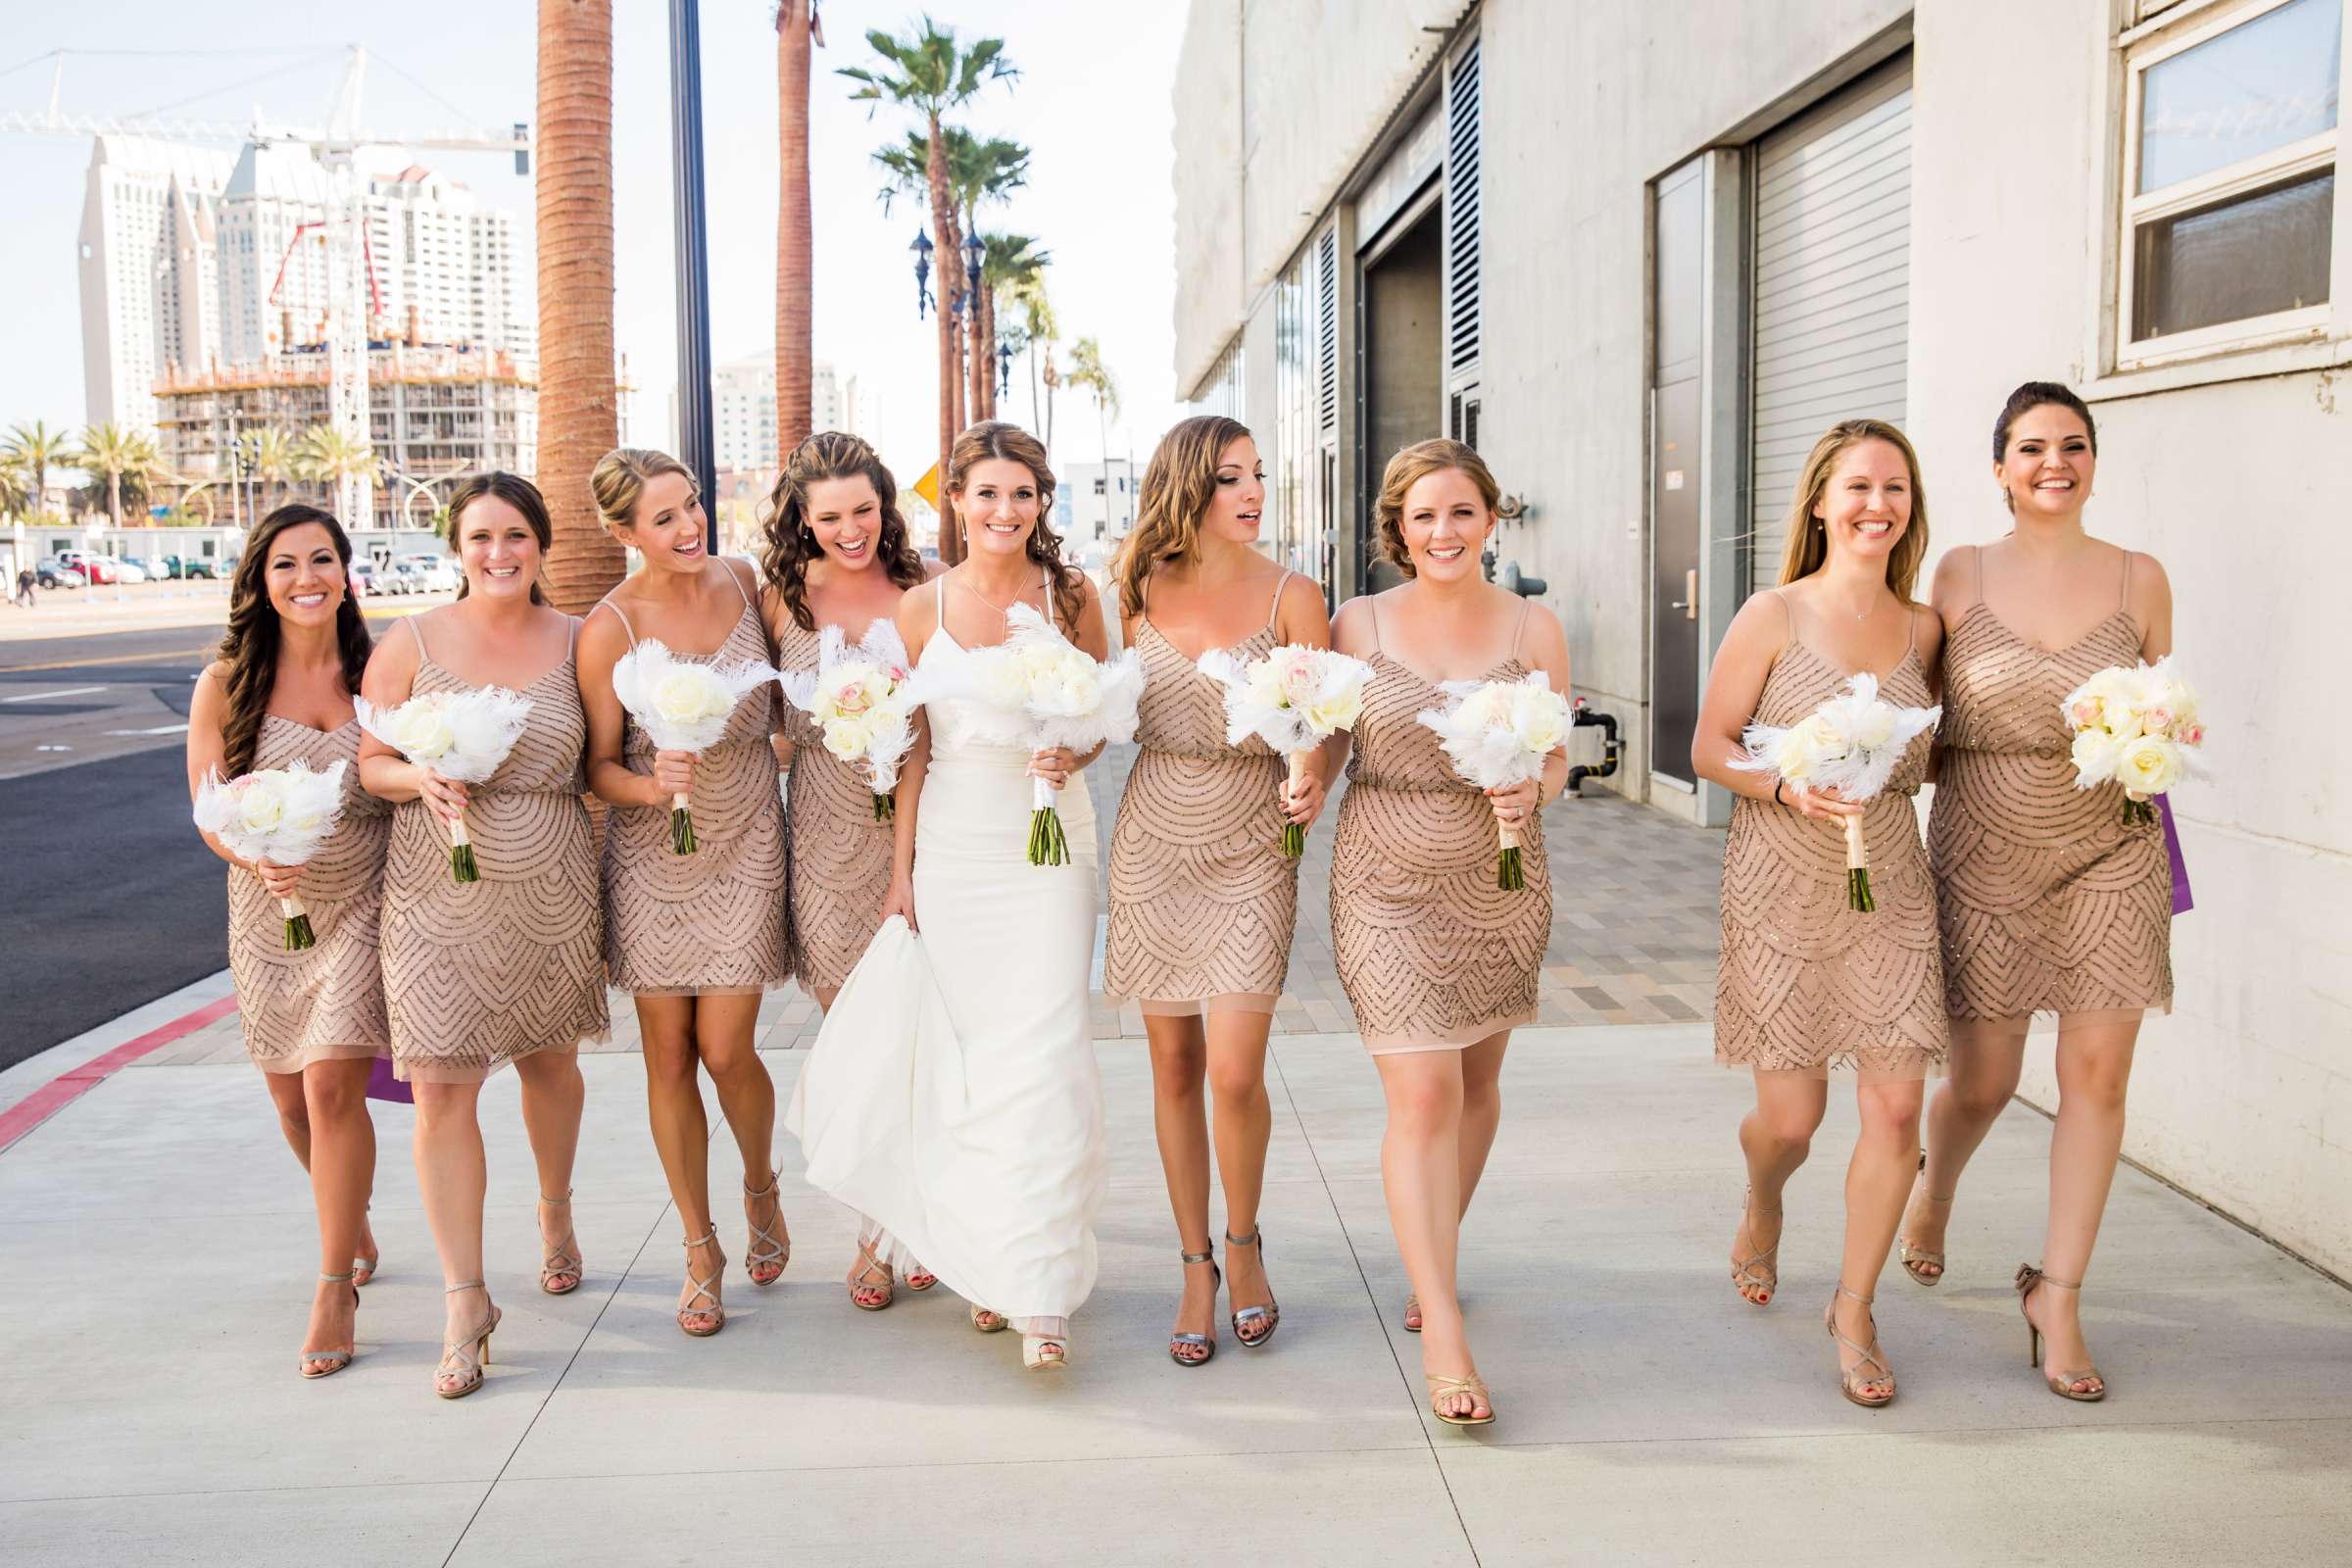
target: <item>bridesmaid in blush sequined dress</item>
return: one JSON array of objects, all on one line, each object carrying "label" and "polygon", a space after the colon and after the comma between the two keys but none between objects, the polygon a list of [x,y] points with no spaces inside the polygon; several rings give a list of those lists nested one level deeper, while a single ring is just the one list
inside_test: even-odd
[{"label": "bridesmaid in blush sequined dress", "polygon": [[[1757,1101],[1739,1128],[1750,1185],[1732,1252],[1734,1286],[1759,1307],[1776,1295],[1783,1187],[1804,1160],[1826,1110],[1831,1068],[1854,1072],[1860,1126],[1845,1179],[1844,1250],[1826,1323],[1838,1348],[1839,1390],[1852,1402],[1876,1408],[1895,1397],[1895,1376],[1878,1341],[1872,1307],[1916,1156],[1925,1077],[1940,1070],[1947,1044],[1932,888],[1911,803],[1932,753],[1929,735],[1914,737],[1885,790],[1865,804],[1784,784],[1776,774],[1736,767],[1749,722],[1788,728],[1843,690],[1857,672],[1876,675],[1882,701],[1910,708],[1931,707],[1941,634],[1934,614],[1909,597],[1929,536],[1916,454],[1895,427],[1872,418],[1839,422],[1817,442],[1799,474],[1779,589],[1754,595],[1736,616],[1711,666],[1690,757],[1697,774],[1737,796],[1726,851],[1715,1037],[1717,1061],[1752,1072]],[[1848,907],[1842,819],[1857,814],[1865,823],[1876,910]]]},{"label": "bridesmaid in blush sequined dress", "polygon": [[[187,766],[192,793],[216,770],[221,778],[302,762],[317,772],[343,762],[343,815],[316,856],[298,867],[244,861],[209,834],[206,841],[230,866],[228,955],[245,1041],[277,1107],[281,1128],[312,1180],[322,1258],[297,1372],[313,1379],[342,1370],[355,1352],[357,1287],[374,1274],[377,1258],[365,1217],[375,1165],[374,1132],[365,1093],[373,1060],[391,1054],[377,947],[387,808],[359,789],[358,729],[353,701],[369,650],[368,633],[349,590],[350,541],[332,515],[315,508],[293,504],[270,513],[254,529],[236,570],[221,656],[196,683],[189,712]],[[280,898],[299,895],[310,918],[316,945],[297,953],[284,948]]]},{"label": "bridesmaid in blush sequined dress", "polygon": [[2104,1396],[2080,1322],[2080,1298],[2123,1140],[2127,1084],[2140,1023],[2149,1010],[2170,1010],[2171,864],[2159,825],[2126,825],[2119,785],[2077,790],[2062,699],[2098,669],[2155,660],[2172,651],[2171,590],[2156,561],[2087,536],[2082,519],[2098,465],[2090,411],[2064,385],[2028,382],[2013,393],[1994,426],[1994,471],[2015,529],[1996,543],[1949,553],[1938,570],[1934,597],[1948,633],[1946,707],[1930,836],[1937,888],[1953,1043],[1952,1078],[1931,1104],[1922,1173],[1903,1226],[1905,1266],[1921,1285],[1934,1285],[1944,1272],[1943,1233],[1965,1165],[2017,1088],[2031,1016],[2056,1014],[2059,1102],[2050,1149],[2050,1200],[2041,1265],[2022,1265],[2015,1280],[2044,1381],[2058,1396],[2083,1401]]},{"label": "bridesmaid in blush sequined dress", "polygon": [[[483,1285],[482,1233],[487,1175],[476,1102],[484,1079],[513,1062],[540,1187],[541,1289],[561,1295],[578,1287],[583,1266],[566,1206],[585,1090],[575,1054],[581,1042],[609,1034],[598,878],[580,769],[586,731],[573,666],[578,621],[545,606],[536,579],[553,532],[543,497],[527,479],[496,471],[463,480],[450,502],[450,535],[466,574],[457,605],[408,618],[373,654],[363,693],[376,709],[393,709],[416,695],[505,686],[532,703],[527,729],[488,781],[463,786],[404,759],[371,735],[361,744],[361,776],[369,793],[396,805],[384,884],[384,978],[396,1072],[416,1088],[417,1178],[445,1278],[445,1350],[433,1384],[440,1397],[459,1398],[480,1388],[499,1313]],[[448,822],[462,813],[477,854],[481,880],[460,885],[450,875]]]},{"label": "bridesmaid in blush sequined dress", "polygon": [[[740,696],[718,740],[701,754],[659,751],[614,695],[614,666],[644,638],[660,642],[681,661],[736,666],[768,664],[767,639],[753,605],[753,572],[737,561],[711,561],[706,547],[707,519],[692,477],[677,460],[656,451],[622,448],[606,455],[591,474],[591,490],[609,532],[638,553],[645,564],[590,612],[581,633],[578,680],[589,727],[587,780],[608,805],[603,859],[606,957],[612,983],[633,994],[647,1077],[649,1122],[683,1229],[687,1257],[676,1321],[690,1337],[709,1337],[723,1327],[724,1252],[717,1242],[709,1190],[710,1134],[696,1069],[709,1072],[741,1158],[747,1272],[757,1287],[775,1284],[790,1257],[772,1157],[776,1096],[755,1040],[760,997],[789,978],[784,892],[786,858],[775,756],[768,742],[777,696],[770,680]],[[690,856],[673,852],[669,808],[678,793],[690,796],[697,848]]]},{"label": "bridesmaid in blush sequined dress", "polygon": [[[814,434],[790,456],[771,493],[762,564],[761,612],[783,672],[816,669],[824,628],[836,627],[851,646],[881,630],[902,668],[912,666],[891,623],[905,592],[925,580],[925,569],[897,503],[896,480],[868,443],[853,435],[831,430]],[[800,979],[827,1012],[883,920],[893,887],[893,823],[876,815],[868,778],[859,767],[833,757],[808,714],[787,701],[779,704],[780,730],[789,752],[790,918]],[[847,1279],[852,1303],[870,1312],[890,1306],[901,1268],[910,1291],[926,1291],[937,1279],[861,1216],[858,1250]]]},{"label": "bridesmaid in blush sequined dress", "polygon": [[[1539,811],[1566,783],[1566,751],[1554,751],[1538,781],[1482,794],[1460,780],[1417,713],[1442,703],[1442,682],[1546,675],[1554,692],[1569,690],[1565,633],[1549,612],[1480,580],[1480,549],[1494,527],[1498,486],[1479,456],[1461,443],[1432,439],[1401,450],[1388,464],[1375,512],[1381,542],[1406,583],[1345,605],[1334,622],[1334,647],[1375,665],[1356,729],[1326,746],[1326,775],[1354,751],[1334,838],[1329,910],[1339,972],[1389,1102],[1381,1161],[1392,1223],[1412,1288],[1404,1326],[1420,1331],[1432,1415],[1452,1426],[1491,1423],[1494,1411],[1472,1358],[1455,1288],[1459,1230],[1499,1124],[1499,1073],[1511,1029],[1534,1022],[1541,963],[1550,929],[1551,890]],[[1498,825],[1514,827],[1524,850],[1525,888],[1497,889]]]},{"label": "bridesmaid in blush sequined dress", "polygon": [[1209,1231],[1210,1136],[1203,1088],[1214,1091],[1216,1162],[1224,1197],[1232,1330],[1245,1348],[1264,1345],[1279,1324],[1279,1307],[1266,1277],[1257,1216],[1272,1117],[1264,1080],[1268,1031],[1288,968],[1297,906],[1298,864],[1281,852],[1284,822],[1311,823],[1324,804],[1320,758],[1289,799],[1286,766],[1259,739],[1229,745],[1222,687],[1198,669],[1200,655],[1219,647],[1245,662],[1287,643],[1327,648],[1330,630],[1319,592],[1256,549],[1265,491],[1259,456],[1246,427],[1213,415],[1181,421],[1162,438],[1142,482],[1138,519],[1113,564],[1129,634],[1147,668],[1133,761],[1111,838],[1104,992],[1139,1002],[1150,1037],[1158,1144],[1187,1274],[1168,1351],[1178,1365],[1200,1366],[1215,1352],[1213,1323],[1218,1277]]}]

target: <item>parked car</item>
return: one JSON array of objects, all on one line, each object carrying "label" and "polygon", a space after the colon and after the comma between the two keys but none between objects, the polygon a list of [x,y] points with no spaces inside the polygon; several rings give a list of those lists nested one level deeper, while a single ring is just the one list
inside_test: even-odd
[{"label": "parked car", "polygon": [[111,564],[119,581],[125,584],[143,583],[149,580],[149,575],[142,564],[135,558],[114,558]]},{"label": "parked car", "polygon": [[86,579],[81,570],[60,557],[51,556],[40,559],[35,567],[37,586],[49,589],[78,589],[85,585]]},{"label": "parked car", "polygon": [[451,557],[429,553],[416,553],[399,558],[398,564],[415,571],[421,592],[455,592],[460,584],[460,574]]},{"label": "parked car", "polygon": [[89,585],[114,585],[120,581],[115,559],[105,556],[94,556],[81,552],[60,552],[60,560],[80,570]]},{"label": "parked car", "polygon": [[178,578],[214,578],[219,575],[213,563],[197,558],[183,558],[176,555],[165,557],[166,564],[172,568],[172,576]]},{"label": "parked car", "polygon": [[422,592],[421,578],[417,571],[402,561],[393,561],[378,569],[386,592],[403,595]]},{"label": "parked car", "polygon": [[376,568],[370,561],[364,559],[354,559],[347,567],[347,576],[354,598],[361,598],[381,594],[386,591]]},{"label": "parked car", "polygon": [[146,558],[141,564],[147,575],[148,580],[159,581],[167,580],[173,575],[167,563],[167,558],[160,556]]}]

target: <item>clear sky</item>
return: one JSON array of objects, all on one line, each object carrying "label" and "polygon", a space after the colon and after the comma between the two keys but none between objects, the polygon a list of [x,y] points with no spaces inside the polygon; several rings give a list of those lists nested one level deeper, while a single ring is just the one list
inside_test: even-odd
[{"label": "clear sky", "polygon": [[[965,37],[1001,35],[1020,79],[992,87],[965,122],[978,133],[1011,136],[1033,147],[1031,185],[983,218],[984,227],[1035,235],[1054,259],[1049,281],[1065,341],[1095,334],[1120,386],[1126,415],[1110,428],[1110,452],[1142,457],[1175,413],[1172,379],[1172,91],[1182,0],[931,0],[930,13]],[[390,7],[336,0],[255,0],[194,5],[149,0],[79,0],[78,4],[15,11],[0,57],[0,111],[44,108],[51,86],[48,50],[220,52],[68,56],[60,106],[69,113],[171,116],[245,123],[257,106],[276,121],[323,123],[343,74],[343,45],[364,43],[371,53],[362,121],[370,132],[420,134],[464,123],[494,127],[535,118],[534,9],[526,0],[406,0]],[[828,46],[816,52],[811,96],[816,356],[880,387],[884,456],[910,482],[935,454],[936,337],[915,316],[909,244],[923,206],[900,198],[884,216],[871,151],[909,128],[906,116],[852,103],[835,68],[874,63],[865,29],[906,30],[917,6],[837,0],[820,6]],[[777,144],[773,12],[766,0],[702,0],[713,353],[719,362],[771,353]],[[89,154],[88,139],[0,133],[0,427],[35,417],[76,426],[84,417],[75,247]],[[662,441],[676,364],[666,5],[661,0],[616,0],[615,131],[618,340],[638,388],[631,437]],[[504,155],[426,154],[422,157],[530,223],[532,193]],[[1056,456],[1091,461],[1100,444],[1091,403],[1065,391],[1056,407]],[[1031,401],[1018,361],[1006,414],[1028,422]]]}]

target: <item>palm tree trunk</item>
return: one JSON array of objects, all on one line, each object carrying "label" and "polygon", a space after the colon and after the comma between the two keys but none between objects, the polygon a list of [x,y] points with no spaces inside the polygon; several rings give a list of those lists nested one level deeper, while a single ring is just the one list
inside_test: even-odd
[{"label": "palm tree trunk", "polygon": [[781,0],[777,7],[780,160],[776,323],[776,412],[779,458],[793,453],[812,431],[812,249],[808,129],[811,0]]},{"label": "palm tree trunk", "polygon": [[997,418],[998,364],[996,349],[995,304],[993,289],[983,281],[978,293],[977,353],[976,377],[982,393],[981,406],[984,418]]},{"label": "palm tree trunk", "polygon": [[110,468],[108,475],[110,509],[109,514],[111,526],[119,530],[122,525],[121,470]]},{"label": "palm tree trunk", "polygon": [[934,231],[934,256],[938,275],[936,313],[939,341],[939,448],[937,464],[938,544],[941,562],[952,565],[963,558],[960,538],[947,494],[950,454],[959,429],[956,407],[958,384],[956,330],[950,304],[959,264],[955,250],[942,127],[937,115],[929,116],[926,166]]},{"label": "palm tree trunk", "polygon": [[1027,346],[1026,356],[1032,382],[1032,429],[1041,429],[1040,390],[1036,337],[1032,335]]},{"label": "palm tree trunk", "polygon": [[545,571],[557,608],[582,612],[619,581],[624,564],[622,548],[601,527],[587,484],[597,459],[618,444],[615,375],[612,123],[612,0],[538,0],[536,245],[540,370],[537,482],[549,504],[555,537]]}]

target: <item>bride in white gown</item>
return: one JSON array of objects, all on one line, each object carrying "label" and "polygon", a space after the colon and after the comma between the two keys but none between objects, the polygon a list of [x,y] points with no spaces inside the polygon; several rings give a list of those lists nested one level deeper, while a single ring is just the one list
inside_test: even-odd
[{"label": "bride in white gown", "polygon": [[[1031,1369],[1067,1365],[1070,1317],[1091,1292],[1099,1268],[1093,1222],[1105,1191],[1102,1092],[1088,1024],[1087,990],[1097,904],[1096,820],[1082,769],[1097,754],[1028,753],[976,740],[970,705],[936,697],[897,793],[897,872],[880,931],[839,995],[797,1083],[785,1124],[803,1143],[810,1183],[872,1218],[896,1260],[916,1257],[970,1304],[975,1329],[1018,1328]],[[1059,564],[1058,542],[1042,520],[1054,489],[1045,449],[1017,426],[992,421],[967,430],[952,451],[947,489],[966,537],[967,560],[901,600],[897,627],[925,677],[1004,638],[1014,603],[1034,605],[1092,658],[1106,657],[1106,635],[1098,595],[1085,576]],[[1032,866],[1025,856],[1034,776],[1054,784],[1071,858],[1064,866]]]}]

